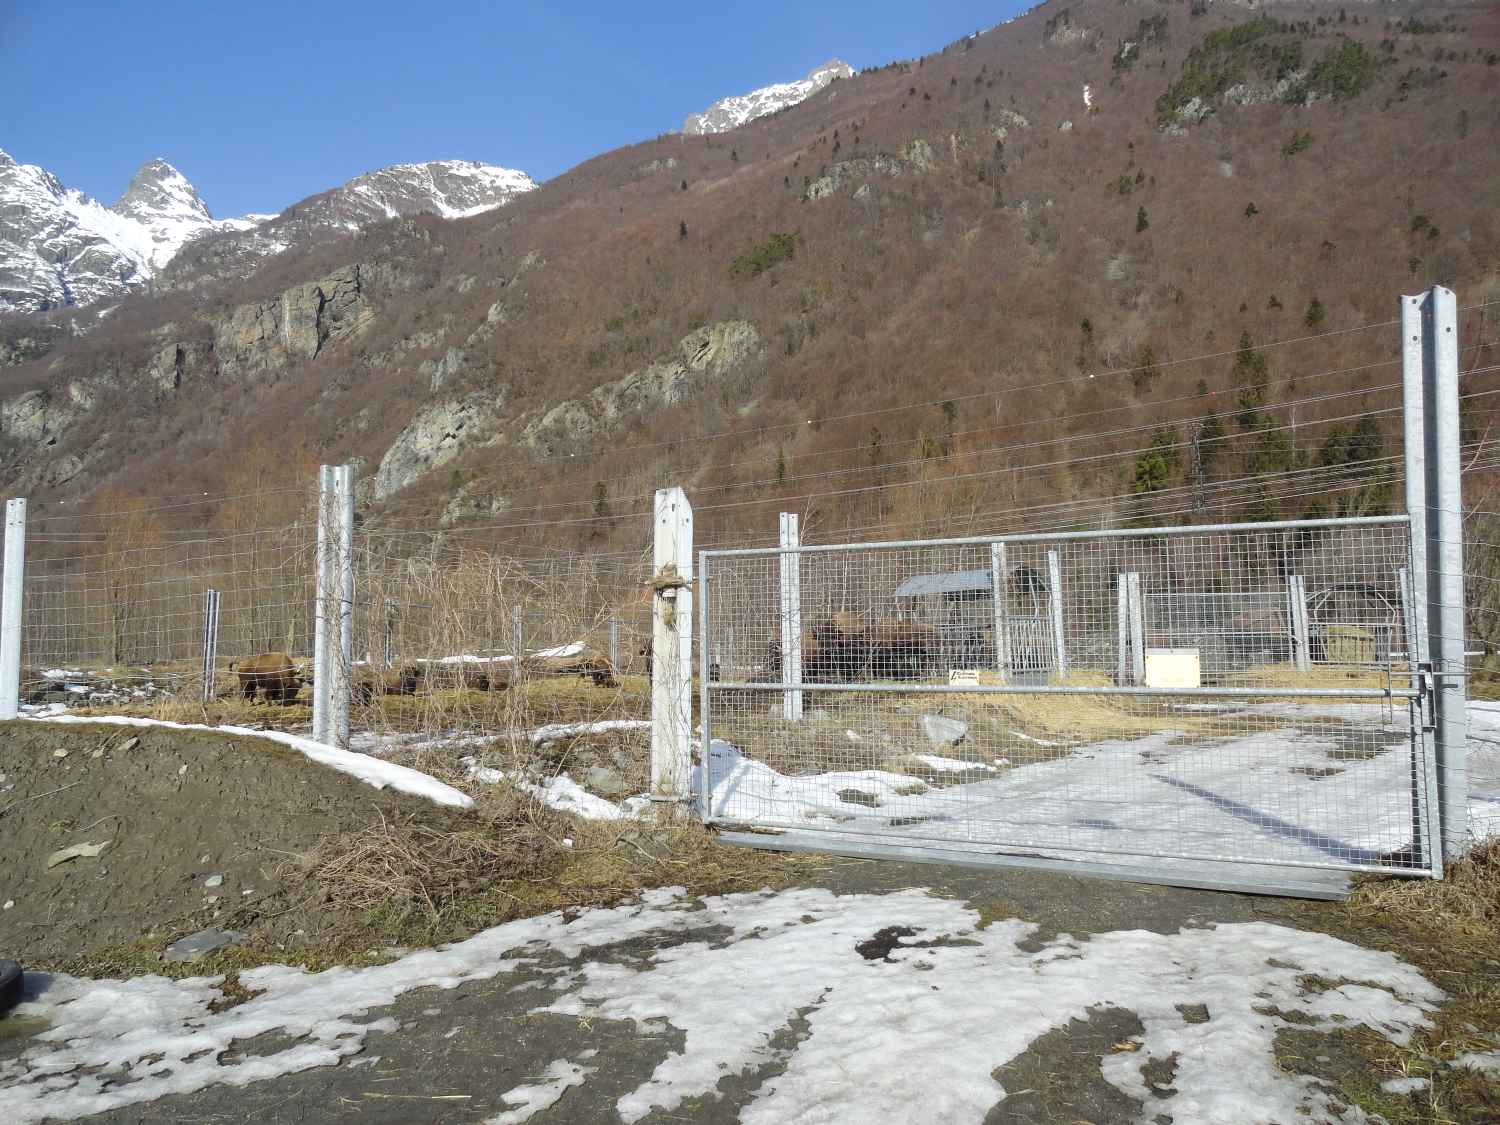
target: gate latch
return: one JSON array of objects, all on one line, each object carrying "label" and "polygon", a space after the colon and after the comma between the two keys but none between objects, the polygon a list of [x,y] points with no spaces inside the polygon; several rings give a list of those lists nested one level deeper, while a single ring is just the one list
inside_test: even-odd
[{"label": "gate latch", "polygon": [[1418,703],[1421,711],[1424,730],[1431,731],[1435,729],[1433,714],[1433,702],[1436,696],[1436,686],[1434,665],[1430,662],[1422,662],[1418,664],[1417,688],[1419,695]]}]

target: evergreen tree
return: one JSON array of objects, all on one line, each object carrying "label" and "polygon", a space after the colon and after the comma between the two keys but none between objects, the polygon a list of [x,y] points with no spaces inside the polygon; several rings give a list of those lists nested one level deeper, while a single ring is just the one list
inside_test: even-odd
[{"label": "evergreen tree", "polygon": [[1141,205],[1138,209],[1136,224],[1136,233],[1141,233],[1148,229],[1150,225],[1147,216],[1146,209]]},{"label": "evergreen tree", "polygon": [[1232,382],[1237,390],[1237,401],[1239,408],[1237,419],[1242,429],[1247,432],[1258,428],[1260,407],[1264,405],[1269,381],[1268,367],[1265,358],[1255,351],[1248,331],[1242,331],[1232,371]]}]

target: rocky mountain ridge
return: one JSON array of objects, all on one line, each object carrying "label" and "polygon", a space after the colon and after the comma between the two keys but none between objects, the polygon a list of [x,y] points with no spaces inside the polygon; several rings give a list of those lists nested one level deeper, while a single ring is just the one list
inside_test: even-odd
[{"label": "rocky mountain ridge", "polygon": [[[21,164],[0,150],[0,312],[36,312],[119,299],[127,293],[154,285],[167,289],[193,284],[203,277],[247,272],[262,260],[312,239],[344,236],[374,222],[425,212],[448,218],[479,214],[537,186],[526,173],[471,161],[439,161],[397,165],[369,172],[275,214],[216,220],[189,180],[160,157],[143,164],[117,202],[107,208],[38,166]],[[178,262],[184,248],[192,246],[189,262]]]}]

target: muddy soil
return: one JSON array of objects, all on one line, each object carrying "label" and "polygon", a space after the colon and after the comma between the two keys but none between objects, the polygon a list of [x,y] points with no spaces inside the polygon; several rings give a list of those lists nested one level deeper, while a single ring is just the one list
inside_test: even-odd
[{"label": "muddy soil", "polygon": [[[98,725],[59,726],[22,721],[0,724],[0,954],[35,968],[59,965],[96,950],[146,938],[163,946],[177,937],[209,926],[247,931],[258,941],[285,948],[318,938],[324,914],[293,859],[326,834],[358,829],[380,817],[412,814],[439,821],[451,815],[424,801],[376,789],[271,742],[212,733]],[[94,857],[83,855],[50,865],[59,852],[81,844],[106,846]]]}]

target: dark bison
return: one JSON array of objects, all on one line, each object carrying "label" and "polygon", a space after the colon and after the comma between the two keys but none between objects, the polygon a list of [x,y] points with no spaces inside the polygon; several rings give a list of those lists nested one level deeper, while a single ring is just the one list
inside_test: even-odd
[{"label": "dark bison", "polygon": [[412,664],[390,669],[382,673],[371,671],[362,672],[356,679],[353,686],[354,693],[361,703],[368,704],[378,695],[415,695],[424,681],[424,671],[421,666]]},{"label": "dark bison", "polygon": [[525,662],[526,673],[533,675],[575,675],[591,680],[595,686],[616,687],[615,667],[605,654],[589,648],[565,646],[545,655],[531,655]]},{"label": "dark bison", "polygon": [[272,652],[255,655],[230,664],[229,669],[238,677],[238,687],[245,700],[254,702],[258,695],[263,695],[266,702],[277,702],[285,705],[293,702],[304,684],[311,681],[285,652]]},{"label": "dark bison", "polygon": [[[937,635],[931,627],[904,621],[880,622],[868,625],[847,614],[839,614],[813,625],[802,638],[802,679],[809,682],[855,682],[868,679],[921,679],[934,666],[940,650]],[[780,641],[772,640],[767,649],[766,679],[778,681],[783,673]]]}]

